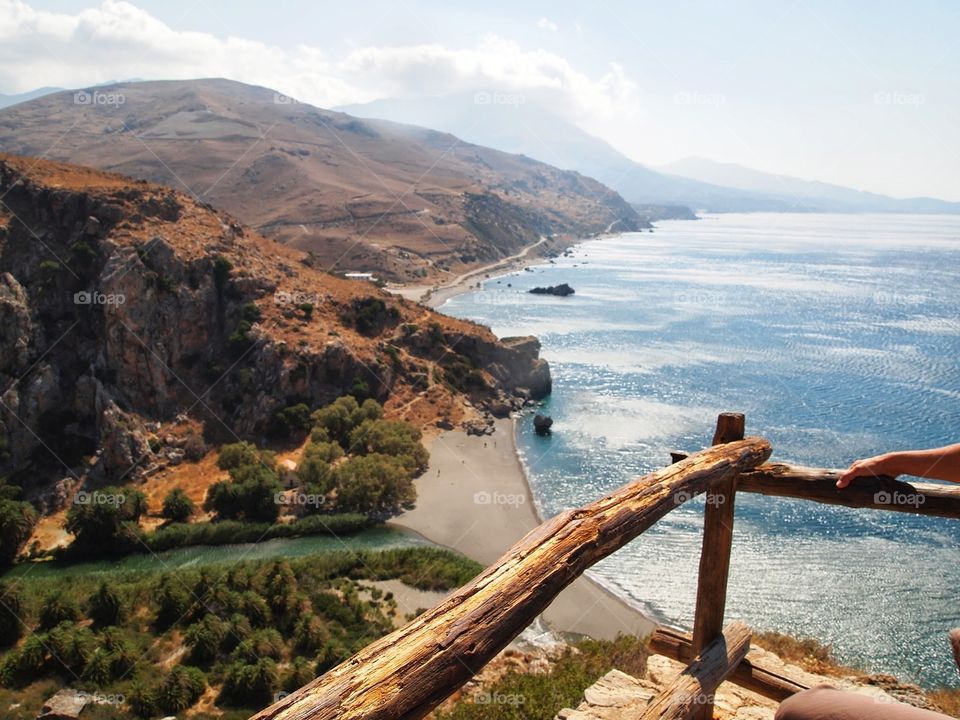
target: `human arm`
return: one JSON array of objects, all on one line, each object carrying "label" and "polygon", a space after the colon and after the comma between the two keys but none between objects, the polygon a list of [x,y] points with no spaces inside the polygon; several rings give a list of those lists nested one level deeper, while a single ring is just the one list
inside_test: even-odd
[{"label": "human arm", "polygon": [[908,475],[960,483],[960,443],[937,448],[921,450],[897,451],[855,461],[848,469],[841,474],[836,483],[838,488],[844,488],[857,477],[891,476]]}]

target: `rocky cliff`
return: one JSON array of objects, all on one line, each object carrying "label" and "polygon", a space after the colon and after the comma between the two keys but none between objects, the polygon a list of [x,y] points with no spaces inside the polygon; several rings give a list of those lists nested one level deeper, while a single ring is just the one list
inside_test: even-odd
[{"label": "rocky cliff", "polygon": [[484,327],[452,319],[384,292],[369,283],[345,280],[310,267],[309,257],[260,237],[221,212],[169,189],[78,166],[0,155],[0,475],[20,484],[46,510],[80,482],[117,483],[144,475],[176,455],[166,444],[183,448],[183,437],[170,440],[170,426],[202,426],[205,444],[266,438],[279,411],[301,402],[313,408],[348,391],[385,401],[390,412],[422,422],[461,417],[464,404],[501,411],[550,391],[550,372],[533,337],[500,342]]}]

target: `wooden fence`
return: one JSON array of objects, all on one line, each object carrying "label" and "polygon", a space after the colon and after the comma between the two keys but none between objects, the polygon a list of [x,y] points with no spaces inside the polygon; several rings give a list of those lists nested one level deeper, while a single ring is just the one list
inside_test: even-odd
[{"label": "wooden fence", "polygon": [[474,675],[533,621],[568,584],[597,562],[622,547],[684,501],[709,491],[705,514],[696,606],[692,636],[660,628],[651,638],[651,648],[688,664],[687,669],[651,704],[643,718],[709,718],[712,714],[711,698],[716,687],[726,679],[780,701],[804,687],[745,658],[750,645],[750,630],[739,622],[723,627],[737,491],[796,498],[852,507],[902,511],[953,518],[960,517],[960,488],[925,483],[909,484],[888,478],[860,479],[843,490],[836,489],[837,472],[767,464],[772,446],[761,437],[744,437],[744,415],[726,412],[719,417],[712,447],[690,455],[674,454],[675,463],[637,479],[589,505],[562,513],[535,528],[470,583],[410,623],[375,642],[320,677],[253,716],[252,720],[411,720],[423,717]]}]

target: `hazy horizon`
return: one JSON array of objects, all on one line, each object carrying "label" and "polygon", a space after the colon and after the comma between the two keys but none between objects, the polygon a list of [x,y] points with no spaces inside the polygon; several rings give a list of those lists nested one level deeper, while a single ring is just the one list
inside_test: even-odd
[{"label": "hazy horizon", "polygon": [[691,156],[899,197],[927,196],[960,202],[960,148],[952,137],[960,119],[960,91],[955,83],[959,62],[952,40],[960,26],[960,8],[932,0],[912,5],[908,14],[859,2],[842,6],[810,0],[774,6],[747,0],[719,8],[700,2],[611,4],[590,8],[570,3],[486,3],[482,8],[442,4],[429,0],[349,6],[294,2],[193,5],[186,1],[0,0],[0,93],[16,94],[47,86],[75,88],[134,78],[145,80],[220,77],[268,87],[324,108],[385,98],[419,98],[465,92],[500,93],[544,106],[606,141],[632,159],[654,168]]}]

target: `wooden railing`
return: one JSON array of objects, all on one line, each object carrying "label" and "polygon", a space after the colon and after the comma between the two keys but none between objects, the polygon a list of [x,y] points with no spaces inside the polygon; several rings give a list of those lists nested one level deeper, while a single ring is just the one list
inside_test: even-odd
[{"label": "wooden railing", "polygon": [[960,518],[960,488],[899,482],[888,478],[861,480],[841,491],[835,487],[837,472],[764,464],[771,454],[770,443],[759,437],[744,438],[744,415],[721,414],[712,447],[691,455],[674,454],[675,463],[640,478],[589,505],[559,514],[530,532],[474,580],[407,625],[373,643],[338,666],[254,716],[251,720],[410,720],[423,717],[468,680],[525,629],[565,587],[594,564],[628,543],[681,503],[708,491],[693,635],[660,629],[651,638],[652,649],[691,664],[650,706],[643,718],[710,718],[713,692],[725,678],[778,700],[805,688],[797,682],[745,660],[750,644],[750,630],[738,622],[722,629],[737,491],[806,499],[852,507],[905,511]]}]

